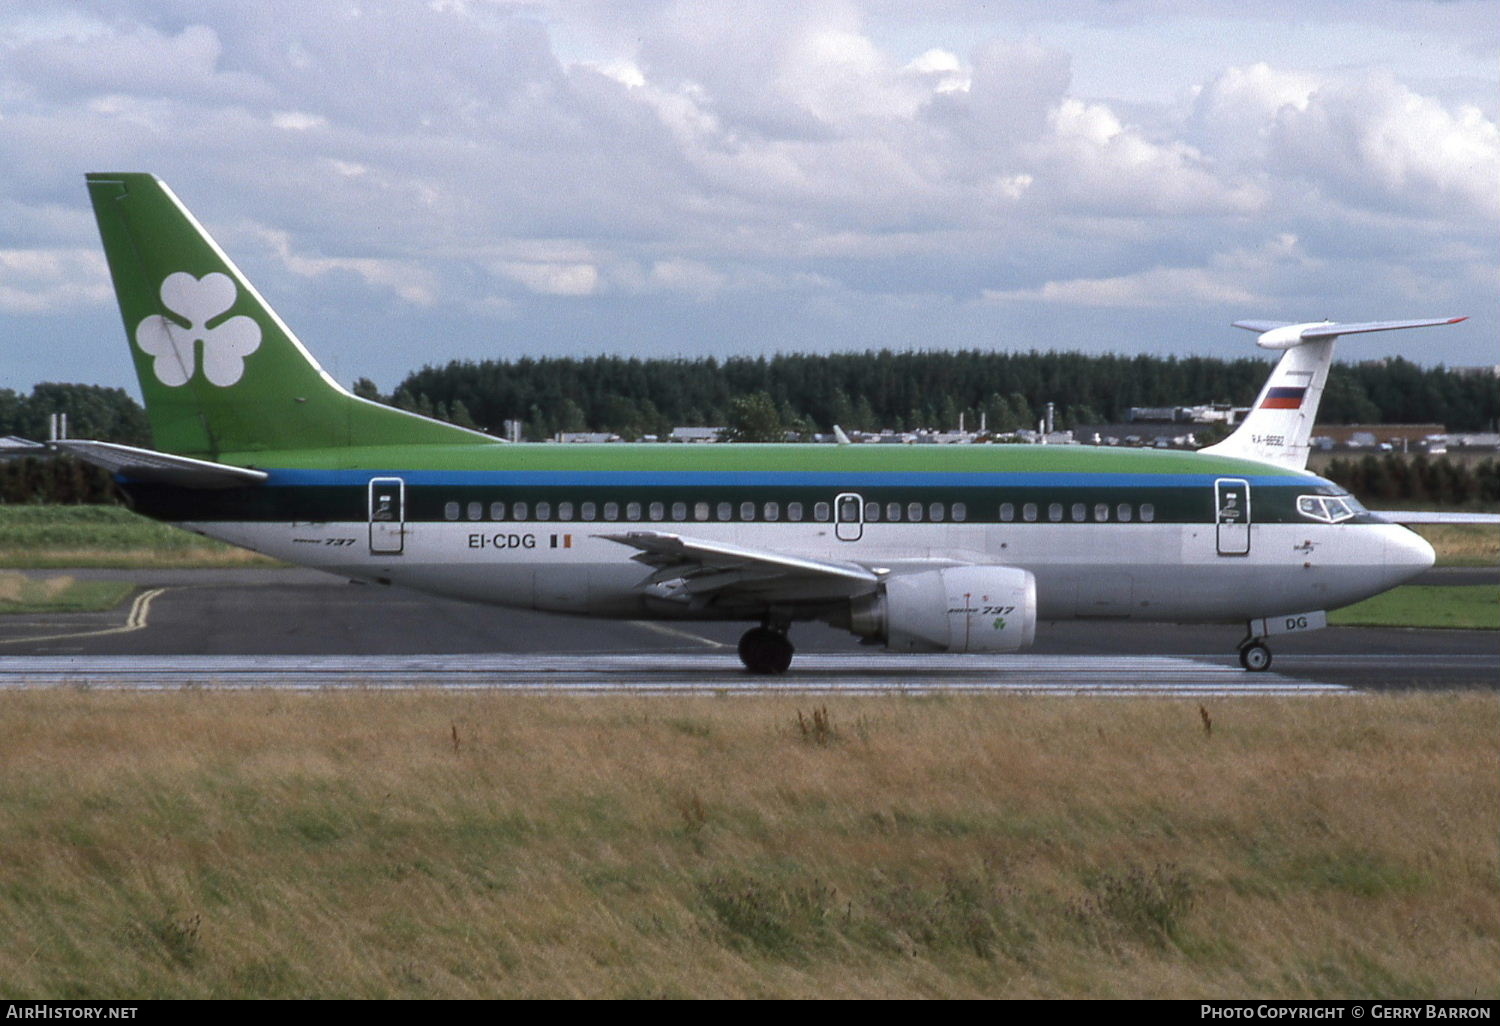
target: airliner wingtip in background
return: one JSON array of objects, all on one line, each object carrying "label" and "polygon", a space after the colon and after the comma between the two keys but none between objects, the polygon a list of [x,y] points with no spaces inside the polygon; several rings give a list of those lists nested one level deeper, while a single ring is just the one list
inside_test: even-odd
[{"label": "airliner wingtip in background", "polygon": [[56,446],[111,470],[135,510],[281,559],[347,576],[505,606],[606,617],[750,620],[738,651],[754,673],[783,672],[793,657],[787,629],[796,621],[823,620],[896,651],[1012,652],[1031,644],[1038,620],[1089,618],[1245,623],[1241,665],[1261,671],[1271,663],[1265,636],[1322,626],[1323,612],[1390,588],[1433,564],[1432,548],[1406,529],[1365,510],[1341,488],[1306,471],[1307,442],[1338,334],[1453,323],[1457,320],[1350,324],[1244,321],[1266,347],[1286,350],[1248,417],[1228,439],[1199,453],[1028,446],[880,447],[855,445],[589,446],[501,445],[499,439],[354,397],[334,382],[170,190],[150,174],[88,174],[88,185],[157,451],[76,439]]}]

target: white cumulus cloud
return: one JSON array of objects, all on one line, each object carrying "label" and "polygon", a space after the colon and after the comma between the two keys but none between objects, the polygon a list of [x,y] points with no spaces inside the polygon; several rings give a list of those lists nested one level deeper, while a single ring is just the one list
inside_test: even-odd
[{"label": "white cumulus cloud", "polygon": [[79,306],[105,302],[113,297],[103,256],[94,249],[0,249],[0,313],[28,314],[75,309]]}]

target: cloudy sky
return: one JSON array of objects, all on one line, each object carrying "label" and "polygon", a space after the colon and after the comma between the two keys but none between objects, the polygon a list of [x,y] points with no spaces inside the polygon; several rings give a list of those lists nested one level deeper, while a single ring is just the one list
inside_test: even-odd
[{"label": "cloudy sky", "polygon": [[983,348],[1240,355],[1255,349],[1231,319],[1354,319],[1470,315],[1459,327],[1346,340],[1344,357],[1405,353],[1427,364],[1500,362],[1500,3],[1414,0],[1128,0],[671,3],[634,0],[205,3],[188,0],[0,0],[0,386],[24,389],[43,379],[135,386],[81,177],[87,170],[150,170],[167,181],[339,380],[368,376],[388,390],[410,369],[454,359],[607,353],[683,356],[890,348]]}]

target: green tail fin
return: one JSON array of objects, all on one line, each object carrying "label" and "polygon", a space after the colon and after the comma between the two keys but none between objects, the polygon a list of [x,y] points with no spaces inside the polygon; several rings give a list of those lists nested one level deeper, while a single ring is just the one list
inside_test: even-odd
[{"label": "green tail fin", "polygon": [[364,400],[345,391],[315,362],[290,330],[168,188],[151,174],[93,173],[86,178],[157,448],[168,452],[217,460],[225,453],[398,444],[454,444],[495,442],[489,436]]}]

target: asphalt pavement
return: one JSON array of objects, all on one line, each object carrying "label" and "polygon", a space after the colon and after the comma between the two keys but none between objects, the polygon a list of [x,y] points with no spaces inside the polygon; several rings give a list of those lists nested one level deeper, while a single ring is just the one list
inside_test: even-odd
[{"label": "asphalt pavement", "polygon": [[[482,606],[373,585],[357,584],[304,568],[247,569],[106,569],[30,571],[37,574],[125,580],[137,587],[132,600],[107,613],[19,615],[0,618],[0,656],[108,657],[331,656],[380,657],[488,655],[589,657],[691,655],[698,665],[738,672],[735,643],[747,625],[731,623],[610,621]],[[1500,631],[1331,628],[1272,639],[1274,673],[1293,679],[1375,690],[1410,688],[1495,688],[1500,682]],[[1036,643],[1025,658],[1044,657],[1129,660],[1164,657],[1195,662],[1207,670],[1237,669],[1235,651],[1242,630],[1235,625],[1172,625],[1110,621],[1040,623]],[[845,633],[817,624],[796,624],[791,634],[800,656],[844,655],[853,665],[877,652]],[[1423,576],[1419,583],[1500,584],[1500,568],[1441,568]],[[940,676],[936,657],[903,656],[905,677]],[[1148,675],[1144,665],[1121,670],[1124,677]]]}]

